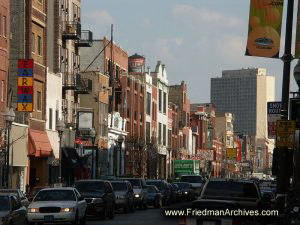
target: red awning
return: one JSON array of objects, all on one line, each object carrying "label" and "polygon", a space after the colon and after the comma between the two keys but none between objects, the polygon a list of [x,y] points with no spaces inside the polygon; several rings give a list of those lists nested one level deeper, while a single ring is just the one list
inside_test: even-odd
[{"label": "red awning", "polygon": [[29,154],[30,156],[41,157],[47,157],[51,155],[52,154],[52,150],[50,142],[47,135],[46,131],[42,131],[31,129],[29,129]]}]

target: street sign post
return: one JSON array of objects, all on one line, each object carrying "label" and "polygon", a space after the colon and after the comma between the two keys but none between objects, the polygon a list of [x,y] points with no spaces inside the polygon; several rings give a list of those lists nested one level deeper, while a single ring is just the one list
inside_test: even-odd
[{"label": "street sign post", "polygon": [[294,148],[295,144],[295,131],[296,125],[295,121],[283,120],[278,120],[276,124],[276,146],[279,147]]}]

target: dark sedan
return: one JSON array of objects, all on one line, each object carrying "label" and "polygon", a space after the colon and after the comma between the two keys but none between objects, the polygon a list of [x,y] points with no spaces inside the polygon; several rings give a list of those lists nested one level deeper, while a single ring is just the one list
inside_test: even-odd
[{"label": "dark sedan", "polygon": [[148,205],[151,205],[156,208],[161,208],[162,206],[162,196],[158,188],[154,185],[147,185],[148,195]]},{"label": "dark sedan", "polygon": [[182,193],[182,198],[183,200],[187,200],[190,201],[195,199],[195,194],[192,188],[192,185],[190,183],[186,182],[175,182],[174,184],[178,185],[178,186]]},{"label": "dark sedan", "polygon": [[182,197],[182,192],[177,184],[173,183],[171,184],[174,195],[173,197],[174,201],[175,202],[177,202],[181,201]]},{"label": "dark sedan", "polygon": [[8,193],[0,193],[0,224],[5,225],[12,225],[10,224],[18,225],[22,225],[26,224],[26,209],[25,207],[21,205],[21,203],[16,196]]}]

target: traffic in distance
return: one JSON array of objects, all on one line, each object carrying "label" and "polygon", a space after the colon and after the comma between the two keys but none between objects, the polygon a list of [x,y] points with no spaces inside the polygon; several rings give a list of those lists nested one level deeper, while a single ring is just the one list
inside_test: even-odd
[{"label": "traffic in distance", "polygon": [[[172,219],[172,224],[192,225],[203,224],[201,225],[273,224],[279,216],[276,210],[276,198],[277,180],[271,177],[260,176],[245,178],[209,178],[199,175],[183,175],[171,181],[156,179],[106,177],[102,179],[79,180],[74,183],[72,187],[66,187],[59,185],[52,187],[37,187],[27,194],[13,189],[0,189],[0,225],[43,224],[105,224],[105,221],[112,221],[122,214],[133,214],[138,211],[149,211],[149,214],[161,213],[167,219]],[[288,206],[284,216],[290,224],[299,224],[300,206],[295,200],[292,205]],[[206,209],[220,214],[213,214],[199,215],[199,211],[203,213]],[[225,214],[226,209],[229,213],[239,209],[240,214]],[[246,214],[252,210],[254,213],[252,217]],[[268,216],[262,216],[261,212],[268,212]],[[138,224],[137,220],[131,224]],[[121,220],[116,224],[122,224]]]}]

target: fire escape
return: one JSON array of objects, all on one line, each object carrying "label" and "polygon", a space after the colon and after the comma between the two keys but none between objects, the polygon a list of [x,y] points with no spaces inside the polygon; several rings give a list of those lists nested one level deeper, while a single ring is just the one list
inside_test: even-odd
[{"label": "fire escape", "polygon": [[78,102],[78,96],[81,94],[90,94],[92,87],[92,81],[86,78],[83,78],[80,73],[79,56],[79,47],[91,47],[93,38],[91,31],[87,30],[81,30],[81,25],[80,21],[76,19],[75,21],[65,21],[63,28],[62,37],[63,47],[66,47],[67,40],[74,40],[75,52],[73,58],[76,58],[77,60],[72,62],[74,65],[68,69],[63,73],[63,77],[62,96],[64,104],[63,105],[63,111],[67,113],[68,107],[66,97],[68,91],[73,91],[74,95],[74,102],[73,115],[77,116],[76,115],[77,108]]}]

